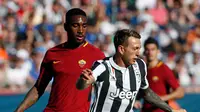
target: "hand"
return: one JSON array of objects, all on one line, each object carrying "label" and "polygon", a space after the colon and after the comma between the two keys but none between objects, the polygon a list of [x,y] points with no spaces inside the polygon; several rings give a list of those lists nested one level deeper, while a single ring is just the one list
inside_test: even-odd
[{"label": "hand", "polygon": [[184,109],[179,109],[177,110],[172,110],[172,112],[188,112]]},{"label": "hand", "polygon": [[83,74],[82,79],[86,81],[86,85],[87,83],[88,85],[93,83],[95,80],[93,76],[92,75],[92,71],[89,69],[84,69],[82,72],[82,76]]},{"label": "hand", "polygon": [[166,101],[168,100],[168,96],[167,95],[165,96],[160,96],[161,100]]},{"label": "hand", "polygon": [[141,109],[142,107],[142,105],[140,101],[138,100],[136,100],[133,106],[135,109]]}]

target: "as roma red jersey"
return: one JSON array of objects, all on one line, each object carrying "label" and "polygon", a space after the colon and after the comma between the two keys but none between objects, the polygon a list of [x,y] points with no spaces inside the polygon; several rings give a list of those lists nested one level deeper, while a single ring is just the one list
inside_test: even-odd
[{"label": "as roma red jersey", "polygon": [[88,112],[90,104],[90,88],[88,88],[84,90],[80,90],[76,89],[76,83],[83,69],[87,68],[91,68],[92,65],[94,61],[105,58],[104,57],[104,55],[101,51],[90,44],[86,42],[84,45],[78,48],[74,49],[67,49],[64,44],[62,44],[48,50],[44,58],[42,63],[41,70],[39,78],[39,79],[43,80],[39,83],[43,83],[45,81],[49,81],[53,77],[54,80],[52,84],[52,89],[50,95],[49,101],[46,108],[45,108],[44,112]]},{"label": "as roma red jersey", "polygon": [[[169,93],[169,90],[170,88],[175,89],[179,87],[179,85],[178,81],[173,73],[167,65],[160,61],[157,65],[156,67],[148,69],[147,74],[147,78],[149,83],[149,87],[157,94],[160,96],[163,96]],[[165,112],[163,111],[162,110],[152,106],[150,104],[146,103],[145,103],[143,108],[143,112]]]}]

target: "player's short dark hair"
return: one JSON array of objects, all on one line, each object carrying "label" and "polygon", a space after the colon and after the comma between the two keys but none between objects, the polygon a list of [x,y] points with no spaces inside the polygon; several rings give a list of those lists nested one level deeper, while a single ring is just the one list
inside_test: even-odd
[{"label": "player's short dark hair", "polygon": [[144,45],[145,48],[148,44],[155,44],[158,49],[159,49],[159,45],[157,40],[152,37],[149,37],[149,38],[145,40]]},{"label": "player's short dark hair", "polygon": [[140,34],[135,31],[131,29],[121,29],[123,30],[118,30],[115,34],[114,39],[114,43],[116,51],[117,51],[117,49],[119,45],[123,45],[128,39],[130,37],[132,37],[140,39],[141,38]]},{"label": "player's short dark hair", "polygon": [[73,8],[69,10],[68,10],[66,14],[66,19],[65,17],[66,21],[66,22],[70,22],[72,16],[79,15],[81,15],[87,17],[86,13],[81,9],[79,8]]}]

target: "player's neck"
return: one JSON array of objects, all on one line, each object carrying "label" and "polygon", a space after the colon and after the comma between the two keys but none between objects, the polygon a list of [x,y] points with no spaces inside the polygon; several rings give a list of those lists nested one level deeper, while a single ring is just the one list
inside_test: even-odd
[{"label": "player's neck", "polygon": [[116,53],[113,57],[114,62],[119,66],[125,68],[129,67],[127,66],[126,65],[123,61],[121,57],[117,54]]},{"label": "player's neck", "polygon": [[78,48],[82,46],[86,43],[86,41],[80,44],[76,43],[74,43],[69,41],[65,43],[65,47],[69,49],[74,49]]},{"label": "player's neck", "polygon": [[148,63],[148,68],[152,68],[156,67],[159,62],[159,60],[157,59],[149,62]]}]

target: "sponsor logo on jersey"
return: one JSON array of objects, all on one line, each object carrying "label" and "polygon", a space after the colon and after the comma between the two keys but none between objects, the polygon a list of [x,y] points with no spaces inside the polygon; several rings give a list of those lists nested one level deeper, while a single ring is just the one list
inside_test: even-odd
[{"label": "sponsor logo on jersey", "polygon": [[53,64],[56,64],[62,61],[56,60],[58,61],[53,61]]},{"label": "sponsor logo on jersey", "polygon": [[128,91],[120,91],[119,87],[115,92],[111,92],[110,95],[112,99],[113,97],[113,99],[118,97],[118,98],[122,99],[126,99],[125,98],[129,100],[129,99],[133,100],[133,97],[134,99],[137,93],[137,91],[132,91],[134,92]]},{"label": "sponsor logo on jersey", "polygon": [[78,63],[81,68],[85,66],[84,65],[86,64],[86,61],[82,59],[78,61]]}]

